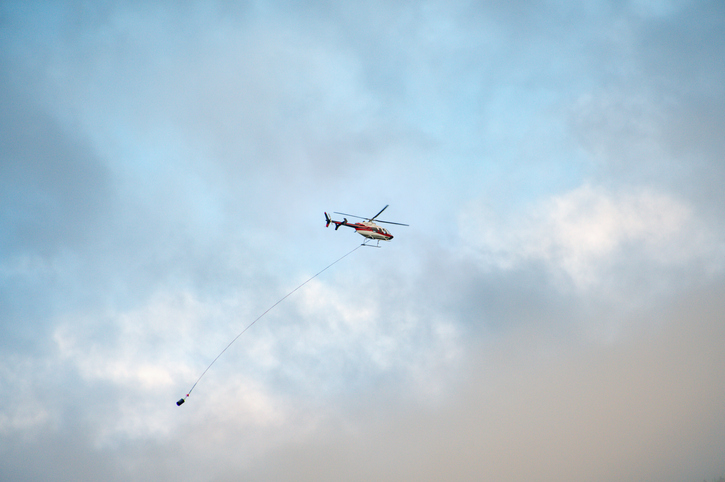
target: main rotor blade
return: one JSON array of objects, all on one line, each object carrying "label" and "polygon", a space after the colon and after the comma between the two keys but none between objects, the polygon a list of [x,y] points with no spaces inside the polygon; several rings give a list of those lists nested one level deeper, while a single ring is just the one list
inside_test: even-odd
[{"label": "main rotor blade", "polygon": [[373,221],[374,220],[384,211],[386,210],[389,205],[387,205],[379,211],[376,215],[369,219],[369,221]]},{"label": "main rotor blade", "polygon": [[391,224],[405,226],[409,226],[409,225],[401,223],[393,222],[378,220],[375,222],[382,223]]},{"label": "main rotor blade", "polygon": [[[373,217],[371,218],[367,218],[347,213],[337,212],[333,212],[336,214],[345,215],[343,216],[348,216],[369,221],[373,221],[390,205],[386,205],[384,208]],[[385,221],[378,220],[377,222],[397,225],[408,226],[410,226],[406,224],[393,222]]]},{"label": "main rotor blade", "polygon": [[353,217],[365,220],[370,220],[367,218],[358,216],[345,213],[338,212],[334,212],[335,214],[339,214],[341,215]]}]

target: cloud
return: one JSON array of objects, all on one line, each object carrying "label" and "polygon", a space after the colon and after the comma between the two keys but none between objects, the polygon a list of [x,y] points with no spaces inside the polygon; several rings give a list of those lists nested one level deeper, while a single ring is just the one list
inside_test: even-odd
[{"label": "cloud", "polygon": [[[718,2],[515,2],[505,4],[380,2],[360,4],[214,2],[93,4],[79,8],[72,0],[2,7],[0,41],[0,310],[2,337],[0,344],[0,478],[12,480],[276,480],[507,479],[516,476],[549,480],[710,480],[722,471],[721,303],[723,256],[723,129],[722,8]],[[267,314],[217,362],[181,408],[175,405],[221,348],[275,301],[361,241],[357,233],[323,229],[323,210],[373,214],[387,203],[392,220],[407,223],[383,249],[360,249]]]},{"label": "cloud", "polygon": [[555,274],[564,273],[579,290],[598,286],[610,267],[622,262],[622,255],[636,257],[639,263],[645,260],[651,265],[664,266],[680,266],[695,261],[705,263],[718,258],[716,238],[703,223],[696,218],[691,207],[681,200],[650,188],[637,188],[612,192],[600,187],[585,185],[569,192],[546,199],[524,213],[505,220],[498,219],[481,207],[473,207],[458,219],[463,237],[484,265],[510,269],[530,261],[543,261]]},{"label": "cloud", "polygon": [[[722,428],[725,422],[718,409],[725,395],[718,369],[724,360],[718,345],[724,334],[719,318],[721,284],[715,284],[661,310],[653,310],[645,316],[659,327],[653,331],[637,329],[630,331],[625,342],[617,345],[578,347],[557,343],[555,351],[542,352],[538,336],[527,336],[519,330],[491,351],[479,352],[468,383],[451,405],[431,409],[390,406],[381,409],[378,397],[367,398],[351,427],[332,423],[316,433],[316,442],[287,444],[242,472],[260,480],[273,480],[294,473],[297,480],[397,480],[403,479],[434,480],[451,477],[460,480],[501,479],[511,475],[542,480],[673,480],[717,477],[720,464],[718,448],[723,443]],[[283,465],[271,464],[272,460],[286,460]]]}]

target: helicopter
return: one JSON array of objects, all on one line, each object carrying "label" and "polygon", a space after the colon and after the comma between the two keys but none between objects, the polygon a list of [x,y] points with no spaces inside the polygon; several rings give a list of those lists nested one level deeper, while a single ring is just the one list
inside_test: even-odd
[{"label": "helicopter", "polygon": [[[393,239],[393,235],[387,230],[379,226],[374,222],[379,215],[390,205],[386,205],[374,217],[368,218],[358,216],[339,212],[335,212],[335,214],[357,218],[365,220],[363,222],[349,223],[346,217],[341,221],[334,221],[325,211],[326,225],[327,228],[331,223],[335,224],[335,231],[341,226],[347,226],[356,230],[356,232],[366,238],[362,245],[364,246],[379,247],[380,240],[389,241]],[[409,226],[406,224],[379,220],[376,222],[405,226]],[[377,246],[366,244],[371,240],[377,240]]]}]

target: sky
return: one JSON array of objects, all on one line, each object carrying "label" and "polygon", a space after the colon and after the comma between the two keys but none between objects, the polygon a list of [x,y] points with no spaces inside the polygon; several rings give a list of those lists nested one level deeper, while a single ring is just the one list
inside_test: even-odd
[{"label": "sky", "polygon": [[[468,1],[58,1],[0,1],[0,480],[350,481],[451,480],[712,481],[725,475],[725,136],[725,3],[716,0]],[[371,216],[387,205],[382,219],[410,225],[387,226],[395,238],[380,249],[357,248],[363,239],[351,229],[324,229],[324,211]],[[201,379],[183,406],[176,405],[221,350],[250,323],[290,292],[348,253],[266,314],[237,340]]]}]

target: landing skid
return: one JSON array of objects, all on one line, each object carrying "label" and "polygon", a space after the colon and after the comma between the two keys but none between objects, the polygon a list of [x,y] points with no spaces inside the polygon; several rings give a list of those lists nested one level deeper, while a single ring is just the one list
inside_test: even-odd
[{"label": "landing skid", "polygon": [[379,240],[377,240],[377,244],[376,245],[368,244],[369,240],[365,240],[361,245],[362,246],[378,248],[382,248],[381,247],[379,244]]}]

